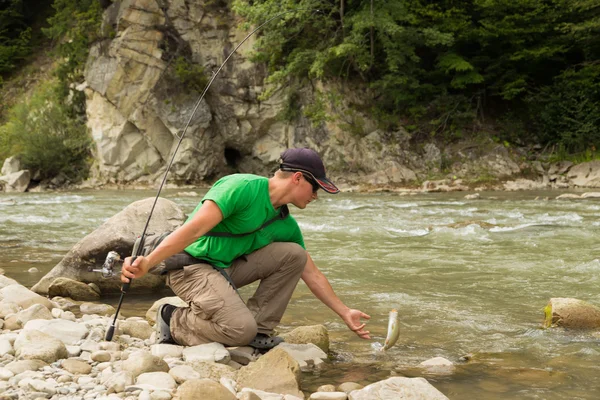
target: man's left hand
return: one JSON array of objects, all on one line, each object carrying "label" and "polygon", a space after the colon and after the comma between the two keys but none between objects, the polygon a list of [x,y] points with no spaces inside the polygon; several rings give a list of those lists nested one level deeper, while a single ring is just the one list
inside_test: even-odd
[{"label": "man's left hand", "polygon": [[364,329],[366,324],[361,321],[361,319],[370,319],[370,316],[364,313],[359,310],[353,309],[349,309],[343,319],[346,324],[348,328],[355,332],[360,338],[365,339],[371,339],[369,331]]}]

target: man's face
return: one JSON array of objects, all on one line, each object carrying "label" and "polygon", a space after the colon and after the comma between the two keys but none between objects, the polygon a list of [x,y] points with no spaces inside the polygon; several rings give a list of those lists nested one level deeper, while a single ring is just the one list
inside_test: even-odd
[{"label": "man's face", "polygon": [[298,185],[296,193],[296,201],[291,203],[297,207],[303,209],[312,201],[318,198],[318,193],[319,186],[315,180],[309,175],[301,172],[296,172],[294,175],[294,179],[298,180]]}]

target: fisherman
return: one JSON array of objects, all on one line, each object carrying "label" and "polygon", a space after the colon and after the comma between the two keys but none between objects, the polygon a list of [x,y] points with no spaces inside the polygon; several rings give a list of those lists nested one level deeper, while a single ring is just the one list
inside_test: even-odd
[{"label": "fisherman", "polygon": [[[349,308],[338,298],[324,274],[319,270],[306,250],[302,234],[298,225],[287,209],[287,203],[303,209],[312,201],[317,199],[319,188],[333,195],[340,191],[327,177],[322,160],[316,152],[307,148],[294,148],[282,152],[279,168],[271,178],[248,174],[235,174],[223,177],[214,184],[184,224],[168,236],[147,256],[140,256],[131,264],[131,257],[125,259],[121,279],[125,283],[143,276],[151,268],[173,256],[183,255],[191,260],[182,268],[168,271],[166,282],[173,292],[190,306],[184,308],[166,304],[160,306],[157,312],[157,339],[159,343],[172,343],[189,346],[218,341],[227,346],[249,345],[259,349],[270,349],[284,340],[272,333],[280,321],[299,279],[303,280],[317,298],[340,316],[347,326],[361,338],[370,339],[369,333],[361,319],[370,319],[368,315],[356,309]],[[258,288],[245,304],[235,289],[260,280]]]}]

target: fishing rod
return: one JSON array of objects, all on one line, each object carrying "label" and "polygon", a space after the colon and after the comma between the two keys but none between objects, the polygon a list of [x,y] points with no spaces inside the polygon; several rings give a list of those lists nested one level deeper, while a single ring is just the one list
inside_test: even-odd
[{"label": "fishing rod", "polygon": [[[317,9],[296,8],[279,13],[265,21],[246,36],[229,54],[209,81],[198,99],[192,112],[183,130],[166,170],[149,213],[147,220],[141,235],[137,238],[133,247],[131,263],[133,263],[140,254],[143,248],[145,236],[156,205],[165,182],[176,155],[188,128],[192,122],[193,118],[208,90],[218,75],[232,56],[242,45],[248,39],[263,27],[272,21],[281,17],[287,13],[304,10],[309,10],[315,12],[321,12]],[[121,308],[124,298],[133,280],[131,277],[128,282],[122,285],[120,298],[112,324],[108,328],[105,337],[105,341],[112,341],[119,312]],[[110,276],[113,266],[118,260],[118,254],[115,256],[114,252],[110,252],[101,270],[95,270],[103,273],[103,276]]]}]

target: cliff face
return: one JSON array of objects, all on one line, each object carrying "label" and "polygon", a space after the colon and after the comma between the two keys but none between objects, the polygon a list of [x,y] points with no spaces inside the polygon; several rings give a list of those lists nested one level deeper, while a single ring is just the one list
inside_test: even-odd
[{"label": "cliff face", "polygon": [[[113,32],[112,38],[96,44],[91,50],[85,72],[86,82],[78,88],[86,92],[88,124],[96,145],[96,161],[92,176],[99,182],[157,182],[175,150],[178,139],[196,104],[199,93],[188,88],[173,73],[173,62],[182,54],[194,63],[203,67],[207,78],[212,76],[229,53],[248,33],[237,26],[243,22],[225,8],[206,5],[200,1],[172,0],[124,0],[115,2],[105,11],[104,30]],[[330,174],[343,182],[382,185],[406,184],[441,170],[444,154],[432,143],[417,151],[409,151],[409,136],[405,131],[387,132],[376,129],[376,124],[354,107],[351,115],[347,112],[349,103],[360,104],[367,96],[358,88],[316,86],[322,94],[334,90],[341,99],[327,111],[338,116],[315,127],[303,116],[290,123],[277,118],[289,105],[284,90],[278,90],[268,101],[259,101],[258,96],[266,90],[264,67],[247,60],[255,38],[250,38],[229,61],[214,82],[205,99],[198,107],[175,158],[169,179],[178,182],[208,181],[234,171],[268,174],[275,168],[277,158],[285,148],[307,146],[322,154]],[[499,176],[520,173],[520,167],[511,161],[505,148],[499,146],[482,158],[466,151],[460,164],[451,166],[454,170],[471,172],[483,165]],[[315,97],[314,87],[306,86],[300,93],[305,104]]]}]

